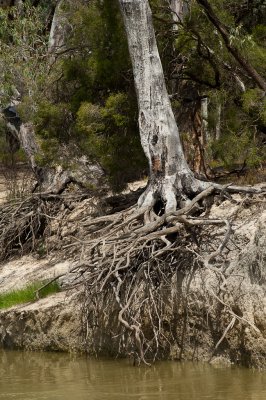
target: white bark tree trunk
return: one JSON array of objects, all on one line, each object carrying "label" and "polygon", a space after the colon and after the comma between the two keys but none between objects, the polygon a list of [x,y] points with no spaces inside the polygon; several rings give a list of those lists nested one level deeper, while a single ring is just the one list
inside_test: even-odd
[{"label": "white bark tree trunk", "polygon": [[210,141],[210,138],[208,128],[208,99],[209,98],[205,97],[201,99],[201,112],[202,124],[203,138],[203,142],[204,146],[208,145]]},{"label": "white bark tree trunk", "polygon": [[178,29],[178,23],[183,21],[185,10],[184,0],[169,0],[169,4],[171,9],[173,13],[173,20],[175,23],[173,27],[173,28],[176,32]]},{"label": "white bark tree trunk", "polygon": [[219,140],[221,136],[221,117],[222,107],[220,103],[219,103],[217,107],[217,116],[215,130],[215,140]]},{"label": "white bark tree trunk", "polygon": [[48,50],[52,57],[53,58],[59,53],[65,49],[66,39],[69,29],[69,23],[66,12],[63,7],[66,6],[69,0],[58,0],[55,11],[53,17],[50,33],[49,37]]},{"label": "white bark tree trunk", "polygon": [[120,0],[121,8],[127,35],[129,49],[132,62],[134,77],[139,109],[139,127],[142,146],[149,162],[150,176],[148,188],[139,200],[139,206],[144,207],[153,206],[157,200],[165,201],[165,211],[169,212],[176,209],[178,200],[185,194],[196,193],[200,188],[200,182],[195,179],[185,159],[176,123],[166,88],[162,66],[156,42],[151,12],[148,0]]}]

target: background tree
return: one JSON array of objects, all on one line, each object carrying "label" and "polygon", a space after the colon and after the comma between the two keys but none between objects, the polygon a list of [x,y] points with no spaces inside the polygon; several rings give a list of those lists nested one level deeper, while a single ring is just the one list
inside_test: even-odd
[{"label": "background tree", "polygon": [[[254,89],[254,82],[239,65],[235,59],[228,51],[224,43],[203,10],[196,2],[192,1],[190,5],[190,11],[184,19],[178,23],[178,33],[172,30],[170,7],[158,7],[157,3],[153,9],[155,17],[155,26],[168,89],[187,159],[194,171],[206,173],[205,168],[199,167],[204,156],[208,169],[208,174],[216,174],[219,168],[226,168],[229,172],[244,165],[249,167],[260,166],[265,159],[264,132],[262,117],[265,103],[260,101],[256,103],[260,110],[256,115],[249,113],[244,105]],[[230,27],[230,38],[244,56],[250,60],[260,74],[266,74],[262,66],[265,62],[265,40],[262,33],[264,29],[260,23],[264,11],[262,4],[256,8],[249,3],[250,13],[258,15],[258,19],[251,18],[243,27],[238,26],[239,22],[235,17],[237,10],[243,10],[242,6],[232,1],[227,8],[228,3],[216,0],[211,2],[215,9],[216,14]],[[203,110],[201,105],[205,98],[208,103],[208,141],[205,140]],[[259,88],[255,90],[260,98],[263,99],[263,93]],[[237,147],[237,153],[230,144],[230,139]]]}]

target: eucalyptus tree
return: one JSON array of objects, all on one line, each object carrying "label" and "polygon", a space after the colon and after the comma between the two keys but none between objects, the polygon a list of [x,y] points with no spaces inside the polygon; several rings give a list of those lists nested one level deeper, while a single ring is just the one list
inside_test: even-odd
[{"label": "eucalyptus tree", "polygon": [[172,109],[165,83],[164,75],[155,36],[152,19],[152,15],[148,0],[120,0],[121,9],[124,21],[132,64],[139,109],[139,126],[141,141],[145,154],[149,162],[150,175],[148,187],[139,200],[139,206],[144,207],[153,206],[159,199],[165,203],[166,213],[175,210],[179,201],[206,188],[208,184],[197,180],[190,169],[185,158],[181,143],[178,129]]},{"label": "eucalyptus tree", "polygon": [[[44,25],[43,20],[44,16],[41,9],[34,7],[30,4],[25,4],[22,9],[19,2],[6,2],[3,8],[11,6],[11,10],[0,10],[1,14],[0,43],[0,69],[1,73],[0,92],[0,106],[6,119],[7,134],[9,132],[12,137],[16,137],[26,154],[33,171],[37,174],[35,156],[38,147],[31,124],[24,123],[34,107],[34,95],[38,90],[38,86],[43,79],[46,69],[45,57],[47,46],[47,39],[46,34],[43,30]],[[23,121],[18,116],[16,108],[20,106],[22,98],[27,106],[25,109]]]},{"label": "eucalyptus tree", "polygon": [[[151,207],[159,200],[164,203],[166,212],[170,212],[176,209],[184,200],[188,201],[194,195],[207,188],[210,184],[195,178],[186,161],[182,147],[179,133],[170,102],[166,87],[162,65],[156,41],[152,18],[152,14],[148,0],[119,0],[124,21],[132,64],[139,109],[139,127],[142,146],[149,163],[150,174],[148,187],[139,200],[139,207]],[[227,32],[223,31],[217,18],[211,17],[212,22],[221,33],[228,49],[250,75],[262,90],[265,86],[264,80],[251,65],[241,56],[239,51],[228,43]],[[210,9],[205,7],[207,1],[197,0],[205,9],[210,19]],[[242,189],[235,187],[231,187],[232,191]],[[214,185],[218,189],[220,185]]]},{"label": "eucalyptus tree", "polygon": [[[65,11],[70,3],[69,0],[61,0],[57,2],[44,1],[20,2],[15,3],[9,2],[5,3],[1,12],[2,22],[0,29],[0,70],[2,74],[2,80],[0,84],[0,104],[6,123],[6,130],[7,138],[16,138],[24,152],[36,179],[38,189],[45,192],[61,193],[70,182],[75,182],[79,184],[85,175],[92,179],[91,165],[84,163],[80,166],[85,173],[80,173],[76,168],[74,172],[62,166],[62,160],[59,156],[50,166],[45,162],[41,162],[44,141],[37,137],[33,120],[39,104],[46,96],[45,92],[53,85],[53,80],[59,79],[51,73],[52,65],[59,53],[65,50],[66,38],[68,27],[68,15]],[[93,169],[95,177],[102,176],[102,170],[94,165]],[[50,148],[50,153],[54,149]],[[59,128],[63,130],[64,126]]]}]

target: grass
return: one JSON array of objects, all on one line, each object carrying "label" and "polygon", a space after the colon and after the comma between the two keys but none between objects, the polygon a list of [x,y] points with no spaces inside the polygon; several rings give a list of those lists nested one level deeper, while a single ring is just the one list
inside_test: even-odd
[{"label": "grass", "polygon": [[[24,288],[1,294],[0,295],[0,309],[5,309],[11,307],[15,305],[31,302],[36,300],[35,291],[42,287],[46,282],[36,282],[29,285]],[[39,297],[42,298],[46,297],[51,294],[59,292],[60,290],[59,286],[57,282],[53,282],[42,290],[39,294]]]}]

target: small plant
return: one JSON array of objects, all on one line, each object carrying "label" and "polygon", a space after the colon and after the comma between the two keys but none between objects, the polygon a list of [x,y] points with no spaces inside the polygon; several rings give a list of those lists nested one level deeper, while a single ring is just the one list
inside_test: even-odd
[{"label": "small plant", "polygon": [[53,282],[42,289],[41,289],[45,284],[45,282],[36,282],[29,285],[24,288],[1,294],[0,295],[0,309],[4,309],[20,304],[31,302],[36,300],[36,291],[40,290],[39,293],[39,298],[44,298],[52,294],[59,292],[60,288],[57,282]]}]

